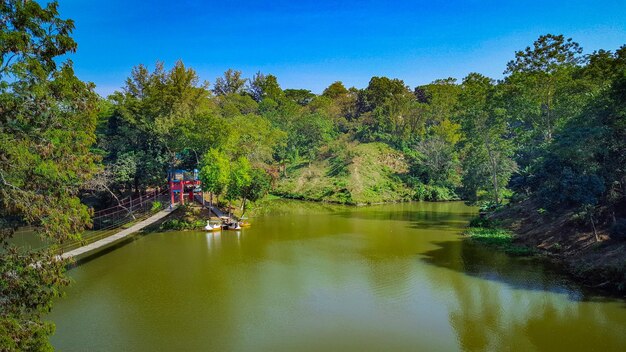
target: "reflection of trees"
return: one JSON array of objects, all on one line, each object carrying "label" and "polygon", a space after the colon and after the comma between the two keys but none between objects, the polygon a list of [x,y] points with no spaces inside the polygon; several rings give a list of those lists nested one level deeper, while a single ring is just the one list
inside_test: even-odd
[{"label": "reflection of trees", "polygon": [[440,244],[441,248],[427,253],[424,261],[448,270],[426,271],[437,289],[451,293],[444,299],[449,311],[449,321],[457,335],[459,346],[464,351],[503,350],[524,351],[536,350],[545,351],[567,350],[572,351],[626,351],[626,336],[623,332],[626,321],[626,310],[622,301],[591,301],[579,300],[585,297],[578,288],[565,285],[561,277],[556,273],[544,268],[539,268],[542,264],[518,258],[514,258],[465,242],[447,242]]}]

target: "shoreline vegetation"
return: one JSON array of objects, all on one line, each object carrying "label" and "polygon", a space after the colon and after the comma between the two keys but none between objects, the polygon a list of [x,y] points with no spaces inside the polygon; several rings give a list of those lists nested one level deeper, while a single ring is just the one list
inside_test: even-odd
[{"label": "shoreline vegetation", "polygon": [[[241,212],[270,193],[296,198],[350,204],[369,204],[401,200],[463,200],[488,210],[490,218],[518,235],[511,238],[501,231],[474,230],[474,239],[513,251],[519,241],[564,262],[578,277],[594,286],[624,290],[626,226],[626,46],[585,53],[578,43],[562,35],[546,34],[512,54],[500,81],[474,71],[461,79],[446,77],[411,88],[400,78],[372,76],[365,88],[349,87],[336,80],[319,94],[304,88],[282,88],[277,76],[259,72],[246,79],[239,70],[229,69],[210,83],[180,60],[170,67],[158,61],[150,68],[142,63],[132,69],[122,88],[105,98],[95,93],[93,83],[80,81],[68,56],[79,48],[72,36],[74,21],[60,17],[58,3],[6,0],[2,7],[2,66],[0,70],[0,201],[0,296],[0,350],[51,350],[49,338],[55,325],[42,319],[70,281],[65,274],[67,260],[55,260],[55,251],[65,243],[79,240],[84,230],[93,227],[99,210],[119,209],[122,218],[133,214],[123,200],[143,199],[156,190],[165,190],[169,170],[196,170],[204,192],[212,195],[217,204],[240,204]],[[19,227],[29,227],[51,246],[22,252],[9,241]],[[192,214],[174,227],[198,226]]]},{"label": "shoreline vegetation", "polygon": [[[611,294],[626,296],[626,242],[610,238],[611,229],[607,225],[593,229],[581,222],[574,211],[565,211],[549,216],[528,202],[503,207],[496,211],[482,214],[472,220],[463,234],[466,239],[503,251],[514,256],[540,257],[551,261],[559,266],[563,272],[569,275],[571,279],[587,287]],[[600,242],[596,241],[596,236],[601,238]]]},{"label": "shoreline vegetation", "polygon": [[[605,242],[596,242],[591,229],[586,229],[578,224],[575,217],[567,221],[555,221],[562,227],[554,227],[554,219],[541,215],[541,211],[525,209],[530,206],[526,203],[504,206],[496,211],[482,214],[472,219],[463,233],[464,239],[501,251],[513,256],[543,258],[555,263],[573,280],[593,289],[597,289],[606,293],[623,295],[626,291],[626,244],[619,241],[611,241],[608,227],[596,229]],[[147,231],[165,231],[172,230],[181,231],[203,229],[211,215],[208,211],[197,206],[187,206],[180,209],[168,219]],[[252,205],[247,214],[252,218],[264,213],[267,203],[282,200],[295,200],[328,206],[367,206],[376,204],[348,204],[324,200],[286,198],[274,195],[268,195]],[[396,199],[377,204],[383,204],[414,201],[416,200]],[[241,205],[235,204],[235,209],[241,210]],[[511,216],[510,212],[519,213],[519,216]]]}]

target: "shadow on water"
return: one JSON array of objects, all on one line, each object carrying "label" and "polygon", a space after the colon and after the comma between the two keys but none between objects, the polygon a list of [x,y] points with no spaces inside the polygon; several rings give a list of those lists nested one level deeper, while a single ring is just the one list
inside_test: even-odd
[{"label": "shadow on water", "polygon": [[468,219],[475,215],[475,213],[468,212],[458,213],[447,213],[443,212],[407,210],[389,211],[375,211],[371,210],[359,211],[361,209],[357,209],[357,211],[346,211],[333,213],[332,215],[348,218],[357,218],[371,220],[409,221],[412,222],[426,221],[424,222],[438,221],[457,220],[466,218]]},{"label": "shadow on water", "polygon": [[72,269],[81,265],[85,264],[101,257],[116,250],[140,239],[151,234],[151,232],[139,232],[134,234],[133,234],[122,240],[114,244],[103,249],[97,250],[81,258],[74,261],[74,262],[67,266],[67,269]]},{"label": "shadow on water", "polygon": [[611,296],[606,293],[576,283],[556,265],[543,258],[516,257],[466,240],[435,243],[439,248],[423,253],[421,260],[428,264],[462,273],[469,276],[502,283],[516,289],[535,291],[542,291],[567,295],[570,301],[583,302],[622,302],[622,307],[626,308],[626,301],[623,297]]}]

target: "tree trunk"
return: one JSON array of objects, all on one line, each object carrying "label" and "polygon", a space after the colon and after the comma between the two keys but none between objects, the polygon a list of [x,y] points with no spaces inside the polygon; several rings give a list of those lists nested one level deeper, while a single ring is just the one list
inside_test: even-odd
[{"label": "tree trunk", "polygon": [[[123,204],[120,200],[115,194],[116,193],[112,192],[108,186],[105,185],[103,186],[106,191],[114,197],[118,204],[118,206],[122,208],[127,211],[127,212],[133,219],[134,220],[136,219],[131,209],[127,208],[128,207],[123,206]],[[132,202],[132,194],[131,196],[131,200]],[[132,203],[131,202],[131,207],[132,207]]]},{"label": "tree trunk", "polygon": [[494,156],[492,151],[491,148],[487,147],[487,149],[490,160],[491,165],[492,181],[494,189],[494,196],[496,204],[500,204],[499,194],[499,190],[497,178],[497,163]]},{"label": "tree trunk", "polygon": [[[135,194],[138,194],[139,192],[139,180],[137,176],[135,176],[134,179],[134,184]],[[132,196],[131,197],[132,199]]]},{"label": "tree trunk", "polygon": [[592,212],[590,210],[590,219],[593,231],[596,241],[597,242],[601,241],[600,240],[599,236],[596,229],[594,221]]}]

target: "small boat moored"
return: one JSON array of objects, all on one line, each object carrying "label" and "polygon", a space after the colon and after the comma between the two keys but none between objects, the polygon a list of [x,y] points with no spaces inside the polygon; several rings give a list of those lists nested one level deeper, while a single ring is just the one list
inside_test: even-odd
[{"label": "small boat moored", "polygon": [[239,222],[231,222],[229,223],[224,223],[222,226],[223,229],[228,230],[240,230],[241,228],[241,226]]},{"label": "small boat moored", "polygon": [[219,224],[211,224],[209,219],[208,221],[207,219],[207,224],[204,229],[207,231],[218,231],[221,229],[221,225]]}]

